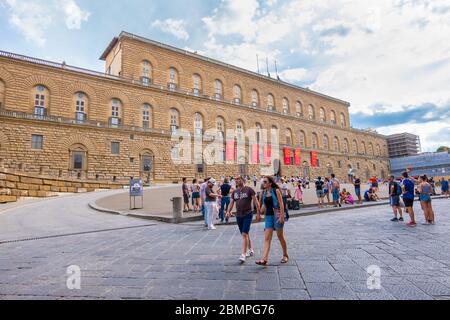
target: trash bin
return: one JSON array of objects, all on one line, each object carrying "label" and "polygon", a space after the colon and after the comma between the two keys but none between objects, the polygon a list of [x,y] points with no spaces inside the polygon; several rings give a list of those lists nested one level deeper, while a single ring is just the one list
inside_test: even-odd
[{"label": "trash bin", "polygon": [[183,200],[181,197],[174,197],[174,198],[170,200],[173,202],[173,219],[175,223],[179,223],[181,219],[183,216],[182,206]]}]

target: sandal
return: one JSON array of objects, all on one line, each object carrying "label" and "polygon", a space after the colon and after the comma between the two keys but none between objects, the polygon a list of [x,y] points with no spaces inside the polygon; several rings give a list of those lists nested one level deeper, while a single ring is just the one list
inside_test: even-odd
[{"label": "sandal", "polygon": [[269,261],[263,260],[259,260],[255,262],[257,265],[266,266],[268,262]]},{"label": "sandal", "polygon": [[288,256],[284,256],[281,261],[282,264],[287,264],[289,261],[289,257]]}]

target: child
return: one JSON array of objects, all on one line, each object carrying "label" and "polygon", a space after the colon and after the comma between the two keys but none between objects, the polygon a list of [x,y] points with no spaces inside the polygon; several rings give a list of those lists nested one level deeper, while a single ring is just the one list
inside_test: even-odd
[{"label": "child", "polygon": [[297,188],[296,188],[294,196],[295,200],[299,201],[301,205],[302,203],[303,205],[303,192],[302,185],[299,181],[299,183],[297,183]]}]

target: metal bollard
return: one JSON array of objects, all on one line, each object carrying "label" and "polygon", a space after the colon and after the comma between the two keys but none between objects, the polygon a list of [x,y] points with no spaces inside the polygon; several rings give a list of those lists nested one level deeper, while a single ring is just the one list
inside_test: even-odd
[{"label": "metal bollard", "polygon": [[171,200],[173,204],[173,220],[175,223],[179,223],[183,217],[183,211],[182,204],[183,202],[181,197],[175,197],[172,199]]}]

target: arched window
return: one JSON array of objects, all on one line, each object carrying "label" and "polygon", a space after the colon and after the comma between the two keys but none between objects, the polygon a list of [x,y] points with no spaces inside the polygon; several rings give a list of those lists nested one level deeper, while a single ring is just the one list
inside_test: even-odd
[{"label": "arched window", "polygon": [[352,145],[352,151],[354,154],[358,154],[358,148],[357,141],[355,140],[353,140]]},{"label": "arched window", "polygon": [[75,108],[75,118],[77,122],[83,122],[87,120],[88,104],[88,99],[87,95],[83,92],[78,92],[74,94]]},{"label": "arched window", "polygon": [[336,115],[335,111],[331,111],[330,116],[330,120],[332,124],[337,124],[336,119]]},{"label": "arched window", "polygon": [[122,121],[121,122],[122,114],[122,107],[123,109],[122,103],[119,99],[115,98],[114,97],[111,101],[111,105],[110,106],[111,110],[110,119],[109,121],[111,126],[112,126],[116,127],[120,125]]},{"label": "arched window", "polygon": [[244,129],[245,131],[244,125],[242,120],[237,120],[236,125],[236,133],[239,139],[243,138],[244,134]]},{"label": "arched window", "polygon": [[315,120],[315,110],[313,106],[311,105],[309,105],[308,108],[308,119],[311,120]]},{"label": "arched window", "polygon": [[195,135],[202,135],[203,133],[203,116],[199,113],[195,113],[194,118],[194,131]]},{"label": "arched window", "polygon": [[219,117],[216,118],[216,128],[220,136],[223,137],[225,136],[225,122],[224,118],[223,118],[219,116]]},{"label": "arched window", "polygon": [[178,88],[179,82],[179,77],[178,72],[175,68],[171,67],[170,69],[169,67],[169,77],[168,86],[169,90],[174,91]]},{"label": "arched window", "polygon": [[325,110],[324,108],[320,108],[320,121],[324,123],[326,122],[326,115]]},{"label": "arched window", "polygon": [[153,109],[151,105],[147,103],[146,102],[143,106],[142,113],[142,127],[145,129],[152,128],[153,126]]},{"label": "arched window", "polygon": [[270,112],[271,111],[275,110],[275,100],[273,95],[271,94],[270,93],[267,97],[267,108]]},{"label": "arched window", "polygon": [[345,127],[346,125],[346,119],[344,114],[342,112],[340,115],[340,123],[341,127]]},{"label": "arched window", "polygon": [[300,146],[302,147],[306,147],[306,135],[304,131],[300,131],[299,136]]},{"label": "arched window", "polygon": [[283,113],[285,114],[289,114],[290,111],[289,108],[290,110],[289,105],[289,100],[287,98],[283,98]]},{"label": "arched window", "polygon": [[172,133],[176,133],[180,127],[180,119],[179,112],[177,109],[173,108],[171,109],[170,110],[170,129]]},{"label": "arched window", "polygon": [[347,138],[345,138],[344,141],[343,150],[344,148],[344,153],[348,154],[349,152],[349,142]]},{"label": "arched window", "polygon": [[297,101],[296,104],[296,116],[299,117],[303,117],[303,108],[301,102]]},{"label": "arched window", "polygon": [[34,115],[41,117],[46,116],[49,105],[50,96],[49,91],[45,86],[39,85],[35,87],[34,86],[33,93],[34,111]]},{"label": "arched window", "polygon": [[257,107],[259,106],[259,94],[257,90],[255,89],[253,90],[252,90],[251,94],[252,102],[252,106],[256,108]]},{"label": "arched window", "polygon": [[370,155],[374,155],[374,150],[373,145],[370,141],[369,145],[368,154]]},{"label": "arched window", "polygon": [[3,81],[1,79],[0,81],[0,109],[4,108],[5,106],[5,94],[6,96],[5,91],[6,91],[5,89],[5,85]]},{"label": "arched window", "polygon": [[262,133],[262,125],[260,123],[256,123],[255,127],[256,131],[256,142],[258,145],[261,141]]},{"label": "arched window", "polygon": [[318,149],[318,135],[315,133],[312,134],[311,145],[313,149]]},{"label": "arched window", "polygon": [[151,84],[152,82],[152,75],[153,69],[151,64],[148,60],[144,60],[141,64],[141,80],[142,84],[147,86]]},{"label": "arched window", "polygon": [[327,135],[324,135],[323,140],[323,147],[325,150],[329,150],[329,139]]},{"label": "arched window", "polygon": [[238,85],[234,85],[233,90],[234,97],[233,102],[236,104],[241,104],[242,100],[242,91],[240,86]]},{"label": "arched window", "polygon": [[292,132],[290,129],[287,129],[285,134],[286,138],[286,145],[289,146],[293,146],[294,144],[294,142]]},{"label": "arched window", "polygon": [[340,150],[340,143],[338,137],[334,137],[333,143],[334,149],[335,151],[339,152]]},{"label": "arched window", "polygon": [[202,80],[200,76],[201,75],[195,74],[193,76],[193,93],[195,96],[199,96],[202,92]]},{"label": "arched window", "polygon": [[220,80],[216,79],[215,82],[215,99],[218,100],[222,100],[223,98],[223,84]]},{"label": "arched window", "polygon": [[362,142],[361,145],[361,153],[364,155],[368,154],[367,153],[366,146],[365,142]]},{"label": "arched window", "polygon": [[381,156],[381,149],[379,144],[377,144],[376,149],[376,154],[377,156]]}]

